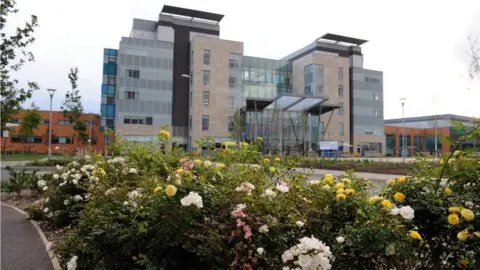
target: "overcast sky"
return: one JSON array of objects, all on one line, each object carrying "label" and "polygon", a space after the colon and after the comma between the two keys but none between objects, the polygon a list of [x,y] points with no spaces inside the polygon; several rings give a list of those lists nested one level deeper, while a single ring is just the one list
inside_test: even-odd
[{"label": "overcast sky", "polygon": [[[278,59],[310,43],[316,38],[327,32],[369,40],[362,48],[365,68],[384,71],[384,95],[385,119],[401,117],[402,113],[399,98],[406,97],[405,116],[416,116],[448,113],[480,117],[480,82],[470,82],[467,77],[468,57],[467,37],[471,35],[480,37],[480,0],[446,1],[395,1],[359,1],[317,0],[275,1],[245,0],[238,1],[212,0],[39,0],[17,0],[20,14],[9,19],[8,26],[17,26],[33,14],[38,15],[40,27],[35,33],[37,40],[31,47],[37,62],[29,64],[16,75],[21,81],[32,80],[39,83],[41,90],[34,94],[33,101],[43,109],[49,109],[48,95],[45,89],[54,88],[58,89],[54,99],[54,109],[59,109],[66,89],[70,87],[67,75],[70,67],[79,66],[79,87],[82,94],[85,111],[99,113],[100,107],[103,55],[103,48],[117,48],[121,37],[129,35],[133,18],[156,20],[163,5],[166,4],[218,13],[226,15],[221,23],[221,38],[244,42],[245,55]],[[433,95],[438,98],[437,105],[433,105]]]}]

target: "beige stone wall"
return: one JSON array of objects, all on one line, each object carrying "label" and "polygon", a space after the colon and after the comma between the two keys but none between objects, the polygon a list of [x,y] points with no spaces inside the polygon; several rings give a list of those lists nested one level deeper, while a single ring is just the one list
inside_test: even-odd
[{"label": "beige stone wall", "polygon": [[353,138],[354,142],[354,144],[353,153],[357,153],[357,148],[358,144],[367,143],[381,143],[382,145],[382,154],[384,155],[386,151],[385,146],[386,141],[386,137],[385,135],[381,135],[361,134],[354,134]]},{"label": "beige stone wall", "polygon": [[[243,43],[241,42],[217,39],[199,36],[195,36],[191,42],[191,49],[193,52],[192,69],[193,73],[192,84],[190,88],[192,92],[192,98],[190,112],[192,119],[192,128],[190,134],[193,146],[196,139],[208,136],[220,138],[225,138],[229,137],[228,126],[228,116],[232,115],[232,111],[228,109],[229,86],[229,59],[230,53],[243,54]],[[209,115],[209,131],[202,131],[202,115]],[[203,70],[210,70],[210,86],[204,86],[203,84]],[[203,53],[204,49],[210,50],[210,65],[203,65]],[[203,91],[210,91],[210,101],[208,107],[204,106],[202,99]]]},{"label": "beige stone wall", "polygon": [[[320,120],[324,122],[325,132],[324,140],[331,140],[342,141],[345,143],[350,143],[350,135],[349,130],[350,120],[349,87],[349,60],[348,58],[317,52],[313,53],[298,59],[293,62],[293,93],[295,94],[304,95],[304,67],[310,64],[321,64],[324,68],[324,94],[329,103],[343,103],[343,116],[338,116],[338,109],[323,115]],[[344,136],[339,136],[338,124],[343,121],[344,131]],[[338,67],[343,67],[343,80],[339,80],[337,75]],[[343,84],[343,98],[338,98],[338,86]],[[344,148],[344,151],[349,151],[349,148]],[[331,113],[332,115],[331,119],[329,123]]]}]

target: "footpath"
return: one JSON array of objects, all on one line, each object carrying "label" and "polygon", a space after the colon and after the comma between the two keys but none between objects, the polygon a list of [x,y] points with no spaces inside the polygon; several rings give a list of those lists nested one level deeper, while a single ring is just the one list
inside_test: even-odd
[{"label": "footpath", "polygon": [[50,270],[54,269],[52,262],[47,254],[45,246],[39,234],[31,222],[25,218],[25,215],[10,207],[5,205],[1,205],[1,270],[22,270],[26,269],[43,270]]},{"label": "footpath", "polygon": [[[379,182],[386,181],[389,179],[399,178],[403,175],[380,174],[376,173],[358,172],[354,172],[354,176],[361,178],[366,178],[374,182]],[[341,171],[324,169],[316,169],[300,168],[296,168],[296,171],[301,173],[308,174],[309,174],[313,177],[321,177],[325,175],[326,174],[332,174],[332,175],[337,177],[343,174],[345,174],[345,171]]]}]

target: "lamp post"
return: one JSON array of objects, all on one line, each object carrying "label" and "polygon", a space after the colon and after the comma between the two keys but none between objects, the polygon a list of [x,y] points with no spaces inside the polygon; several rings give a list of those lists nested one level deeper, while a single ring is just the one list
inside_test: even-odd
[{"label": "lamp post", "polygon": [[[192,121],[189,121],[188,125],[189,125],[187,129],[188,135],[186,141],[187,139],[187,149],[188,151],[192,151],[192,147],[190,129],[190,122]],[[182,74],[181,77],[189,80],[189,98],[192,97],[191,92],[192,94],[192,90],[190,87],[192,84],[191,80],[192,80],[191,76],[188,74]],[[192,104],[192,100],[189,100],[189,104]],[[189,109],[190,111],[190,107],[189,105]],[[190,115],[189,117],[191,117]],[[191,111],[190,112],[191,114]]]},{"label": "lamp post", "polygon": [[400,99],[402,106],[402,140],[402,150],[403,163],[405,163],[405,157],[406,153],[405,148],[405,130],[404,113],[404,104],[406,100],[406,98],[402,98]]},{"label": "lamp post", "polygon": [[49,126],[49,132],[48,149],[48,160],[51,160],[51,145],[52,137],[51,139],[52,133],[52,104],[53,96],[56,90],[54,89],[47,89],[48,93],[49,91],[50,101],[50,109]]},{"label": "lamp post", "polygon": [[[435,153],[435,158],[438,157],[438,150],[437,127],[437,112],[435,107],[435,124],[434,128],[435,134],[435,147],[434,145]],[[437,99],[434,95],[433,100],[434,108],[437,102]]]}]

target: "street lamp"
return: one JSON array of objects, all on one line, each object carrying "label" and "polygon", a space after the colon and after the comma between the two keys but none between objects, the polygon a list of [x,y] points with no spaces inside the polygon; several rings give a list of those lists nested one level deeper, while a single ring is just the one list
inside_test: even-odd
[{"label": "street lamp", "polygon": [[438,100],[434,95],[433,100],[434,107],[435,113],[435,124],[434,128],[435,134],[435,147],[434,145],[435,153],[435,158],[438,157],[438,152],[437,131],[437,113],[436,106],[435,106]]},{"label": "street lamp", "polygon": [[47,89],[48,93],[49,91],[50,101],[50,110],[49,127],[49,132],[48,149],[48,160],[51,160],[51,145],[52,137],[51,139],[52,131],[52,104],[53,96],[56,90],[54,89]]},{"label": "street lamp", "polygon": [[400,99],[402,106],[402,134],[403,132],[402,139],[402,151],[403,163],[405,163],[405,153],[406,155],[405,146],[405,131],[404,114],[404,104],[406,100],[406,98],[400,98]]}]

